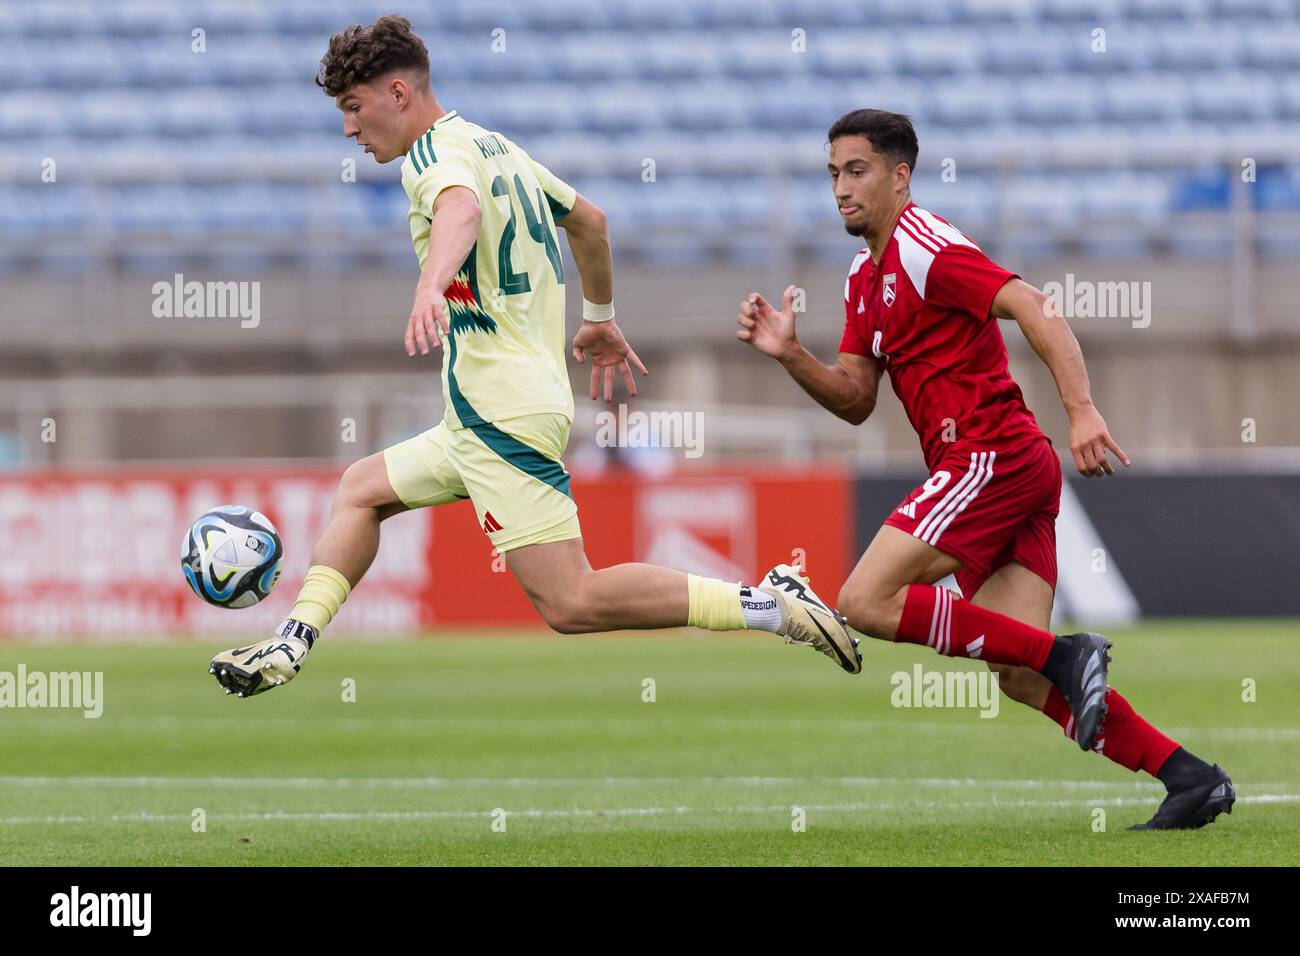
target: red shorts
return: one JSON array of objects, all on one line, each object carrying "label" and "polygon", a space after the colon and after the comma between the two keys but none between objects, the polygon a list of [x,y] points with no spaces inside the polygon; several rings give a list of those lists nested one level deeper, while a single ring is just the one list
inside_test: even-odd
[{"label": "red shorts", "polygon": [[955,577],[964,597],[970,599],[995,570],[1013,561],[1021,564],[1055,587],[1057,574],[1055,524],[1059,509],[1062,480],[1060,462],[1049,441],[1044,438],[1001,448],[965,446],[953,448],[938,464],[930,478],[893,510],[884,523],[905,531],[963,562],[965,566]]}]

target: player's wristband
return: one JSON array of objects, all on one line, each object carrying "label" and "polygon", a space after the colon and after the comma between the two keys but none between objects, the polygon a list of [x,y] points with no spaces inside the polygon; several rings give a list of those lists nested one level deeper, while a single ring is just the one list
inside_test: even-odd
[{"label": "player's wristband", "polygon": [[605,304],[595,304],[583,298],[583,321],[598,323],[610,321],[615,317],[615,311],[612,302]]}]

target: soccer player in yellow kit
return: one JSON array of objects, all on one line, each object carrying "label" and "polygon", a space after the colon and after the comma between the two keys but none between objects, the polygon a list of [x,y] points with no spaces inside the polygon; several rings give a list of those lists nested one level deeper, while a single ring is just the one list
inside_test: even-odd
[{"label": "soccer player in yellow kit", "polygon": [[218,654],[208,668],[228,693],[251,696],[281,685],[296,676],[308,652],[372,562],[379,545],[381,520],[407,510],[470,499],[484,530],[547,624],[563,634],[690,625],[710,630],[767,629],[795,644],[813,646],[851,673],[859,673],[862,659],[842,617],[814,594],[799,569],[779,564],[754,588],[647,564],[624,564],[593,571],[586,559],[568,473],[561,462],[574,411],[565,363],[564,272],[555,225],[565,228],[583,287],[584,320],[571,346],[576,361],[592,363],[591,396],[611,401],[617,372],[636,395],[630,365],[647,374],[613,319],[613,272],[607,226],[603,212],[500,133],[485,130],[439,104],[430,86],[427,49],[402,16],[385,16],[371,26],[353,26],[332,37],[317,80],[344,115],[344,132],[383,164],[402,157],[402,183],[410,199],[409,224],[421,271],[404,336],[411,357],[442,349],[445,418],[437,427],[349,466],[341,480],[327,528],[313,551],[310,567],[291,613],[270,639]]}]

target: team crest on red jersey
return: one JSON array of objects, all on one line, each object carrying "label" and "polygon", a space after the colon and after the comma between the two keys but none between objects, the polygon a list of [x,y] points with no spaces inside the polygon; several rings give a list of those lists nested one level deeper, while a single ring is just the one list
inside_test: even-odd
[{"label": "team crest on red jersey", "polygon": [[883,276],[883,282],[882,293],[885,306],[892,306],[896,297],[896,273],[888,273]]}]

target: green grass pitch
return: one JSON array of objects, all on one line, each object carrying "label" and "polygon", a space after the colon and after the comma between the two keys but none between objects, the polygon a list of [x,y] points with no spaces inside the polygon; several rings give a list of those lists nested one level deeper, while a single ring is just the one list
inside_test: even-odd
[{"label": "green grass pitch", "polygon": [[[422,641],[322,641],[292,685],[246,701],[226,697],[205,670],[210,654],[238,640],[148,645],[0,644],[0,670],[104,671],[104,713],[98,720],[61,710],[0,709],[0,862],[11,865],[556,864],[1175,865],[1292,864],[1300,809],[1300,625],[1293,621],[1156,622],[1116,631],[1112,682],[1153,722],[1233,775],[1240,796],[1234,813],[1205,830],[1180,833],[1129,833],[1125,826],[1148,818],[1163,792],[1158,783],[1079,750],[1047,719],[1007,700],[992,720],[971,709],[896,709],[890,704],[890,675],[918,662],[935,669],[980,667],[913,647],[866,642],[864,673],[850,678],[816,653],[759,634],[706,636],[682,632],[573,638],[535,634],[449,635]],[[1242,701],[1245,678],[1253,678],[1257,700]],[[355,703],[342,700],[347,678],[355,680]],[[654,680],[654,702],[643,701],[645,679]],[[1095,831],[1096,807],[1105,810],[1105,832]],[[207,824],[196,833],[196,808]]]}]

